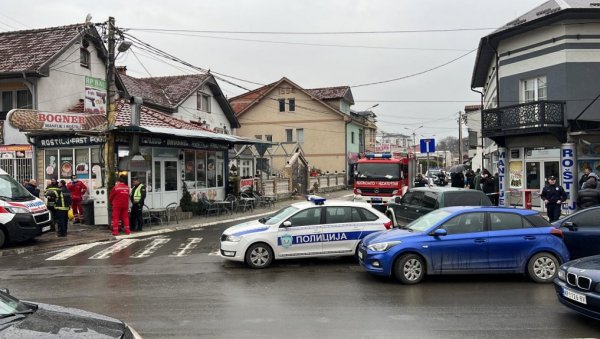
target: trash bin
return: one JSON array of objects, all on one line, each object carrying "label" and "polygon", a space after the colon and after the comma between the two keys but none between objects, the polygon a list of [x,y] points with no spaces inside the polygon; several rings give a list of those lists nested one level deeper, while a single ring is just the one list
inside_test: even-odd
[{"label": "trash bin", "polygon": [[84,224],[89,225],[95,225],[94,216],[94,200],[92,199],[87,199],[83,201],[82,200],[82,204],[84,215]]}]

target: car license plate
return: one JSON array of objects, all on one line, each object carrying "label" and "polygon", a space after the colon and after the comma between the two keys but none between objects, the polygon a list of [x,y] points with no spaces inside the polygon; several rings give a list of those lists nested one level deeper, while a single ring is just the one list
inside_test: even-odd
[{"label": "car license plate", "polygon": [[45,232],[50,231],[51,227],[52,226],[46,226],[42,228],[42,232]]},{"label": "car license plate", "polygon": [[382,202],[382,198],[371,198],[371,202],[380,203]]},{"label": "car license plate", "polygon": [[363,252],[362,251],[358,251],[358,256],[360,260],[363,260]]},{"label": "car license plate", "polygon": [[586,297],[585,295],[577,293],[574,292],[565,288],[563,288],[563,296],[565,296],[565,297],[583,304],[587,304]]}]

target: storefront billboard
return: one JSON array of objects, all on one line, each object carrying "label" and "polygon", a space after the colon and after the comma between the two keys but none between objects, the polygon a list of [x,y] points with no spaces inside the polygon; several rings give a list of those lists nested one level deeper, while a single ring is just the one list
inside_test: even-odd
[{"label": "storefront billboard", "polygon": [[84,112],[90,114],[95,114],[106,115],[107,92],[107,88],[106,81],[102,79],[85,76],[85,91]]},{"label": "storefront billboard", "polygon": [[97,131],[104,130],[106,126],[106,117],[102,115],[75,113],[57,113],[43,112],[35,110],[19,109],[13,109],[8,113],[7,118],[10,125],[22,131]]}]

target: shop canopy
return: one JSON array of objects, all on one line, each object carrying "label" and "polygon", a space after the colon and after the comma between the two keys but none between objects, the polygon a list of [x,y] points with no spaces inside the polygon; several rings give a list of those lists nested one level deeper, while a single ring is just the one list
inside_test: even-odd
[{"label": "shop canopy", "polygon": [[233,135],[216,133],[208,131],[200,130],[177,129],[164,127],[144,126],[139,127],[137,126],[120,126],[115,130],[126,132],[136,132],[140,134],[149,134],[164,137],[169,137],[188,138],[206,141],[236,145],[273,144],[270,142],[259,139],[247,138]]}]

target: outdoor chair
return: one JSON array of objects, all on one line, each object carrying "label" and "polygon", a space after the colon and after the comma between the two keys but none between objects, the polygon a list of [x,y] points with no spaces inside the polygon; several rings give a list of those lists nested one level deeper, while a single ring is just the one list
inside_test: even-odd
[{"label": "outdoor chair", "polygon": [[142,209],[142,215],[143,223],[144,227],[148,227],[152,228],[151,224],[155,223],[160,224],[162,227],[163,221],[160,215],[153,214],[149,207],[145,205],[144,205]]},{"label": "outdoor chair", "polygon": [[236,196],[232,194],[229,194],[224,200],[230,202],[230,206],[229,208],[231,213],[233,214],[234,211],[238,212],[239,202]]},{"label": "outdoor chair", "polygon": [[239,209],[237,210],[242,210],[240,211],[244,212],[248,210],[252,211],[254,207],[253,203],[255,202],[254,198],[245,193],[241,193],[239,201]]},{"label": "outdoor chair", "polygon": [[272,207],[274,203],[274,199],[271,197],[267,197],[263,195],[256,191],[252,191],[252,196],[256,199],[255,202],[255,206],[266,207]]},{"label": "outdoor chair", "polygon": [[166,207],[166,211],[165,215],[167,220],[167,223],[168,225],[173,217],[178,225],[178,221],[177,208],[178,207],[176,202],[174,202],[169,204]]},{"label": "outdoor chair", "polygon": [[214,214],[219,215],[220,213],[220,209],[218,205],[211,202],[207,199],[203,198],[200,200],[203,205],[203,212],[205,216],[207,216],[214,213]]}]

